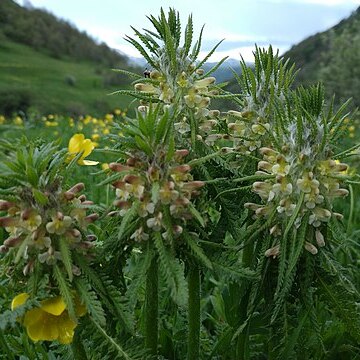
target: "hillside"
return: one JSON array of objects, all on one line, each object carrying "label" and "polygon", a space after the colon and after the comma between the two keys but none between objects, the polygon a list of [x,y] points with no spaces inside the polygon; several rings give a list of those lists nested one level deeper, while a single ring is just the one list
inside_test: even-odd
[{"label": "hillside", "polygon": [[340,102],[353,96],[353,106],[360,106],[360,7],[351,16],[325,32],[319,33],[306,39],[293,47],[283,56],[294,62],[301,68],[297,78],[298,83],[309,84],[319,81],[324,82],[329,97],[334,93]]},{"label": "hillside", "polygon": [[0,113],[8,114],[19,110],[26,111],[31,108],[43,113],[65,113],[76,114],[89,113],[98,114],[106,112],[118,107],[124,107],[127,103],[127,99],[106,95],[118,89],[126,87],[128,79],[111,71],[111,68],[128,68],[126,57],[111,49],[106,45],[97,43],[85,33],[79,31],[71,25],[42,10],[24,8],[9,0],[0,0]]}]

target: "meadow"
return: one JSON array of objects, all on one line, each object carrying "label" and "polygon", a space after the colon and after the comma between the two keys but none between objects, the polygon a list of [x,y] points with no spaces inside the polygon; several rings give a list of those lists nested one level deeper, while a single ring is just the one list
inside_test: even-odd
[{"label": "meadow", "polygon": [[118,103],[113,111],[102,116],[94,115],[66,116],[54,112],[41,116],[29,112],[0,117],[0,359],[160,359],[283,360],[360,359],[359,260],[360,189],[359,160],[360,119],[356,111],[350,111],[348,102],[338,104],[325,96],[324,85],[295,86],[296,69],[271,49],[256,48],[253,68],[241,61],[241,74],[234,74],[240,93],[232,93],[212,75],[220,64],[205,72],[203,66],[219,44],[203,59],[199,59],[202,35],[194,39],[192,16],[182,30],[178,13],[172,8],[167,14],[161,9],[160,15],[148,17],[153,30],[135,31],[136,37],[127,39],[148,61],[152,69],[142,74],[119,69],[119,73],[132,79],[132,84],[117,91],[112,100]]}]

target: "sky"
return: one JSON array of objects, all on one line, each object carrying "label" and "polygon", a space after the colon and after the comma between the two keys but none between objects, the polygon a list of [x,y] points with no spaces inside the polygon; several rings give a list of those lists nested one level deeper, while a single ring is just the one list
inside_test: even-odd
[{"label": "sky", "polygon": [[[203,57],[220,39],[225,39],[216,52],[209,61],[218,61],[225,56],[240,60],[240,53],[246,61],[252,61],[252,53],[255,44],[266,48],[270,43],[282,53],[305,38],[319,32],[326,30],[348,16],[360,6],[360,0],[222,0],[218,1],[192,0],[174,0],[170,1],[148,0],[29,0],[33,6],[45,9],[76,26],[80,30],[85,31],[98,41],[104,41],[111,47],[133,57],[141,56],[133,47],[124,40],[125,35],[134,36],[131,25],[140,30],[144,28],[152,30],[150,22],[146,17],[151,14],[157,17],[162,6],[166,11],[170,6],[179,11],[184,28],[188,15],[192,14],[195,27],[195,35],[199,33],[201,26],[205,24],[202,51]],[[16,0],[19,4],[23,4],[24,0]]]}]

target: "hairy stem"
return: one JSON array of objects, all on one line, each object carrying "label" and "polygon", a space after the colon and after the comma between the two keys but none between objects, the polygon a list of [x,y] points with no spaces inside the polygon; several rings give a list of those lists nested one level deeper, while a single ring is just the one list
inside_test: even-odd
[{"label": "hairy stem", "polygon": [[158,269],[157,256],[154,256],[153,258],[147,274],[146,281],[145,306],[145,345],[150,351],[152,355],[157,355],[158,337]]},{"label": "hairy stem", "polygon": [[[238,337],[236,353],[237,359],[242,360],[248,359],[248,337],[249,335],[248,330],[248,326],[246,326]],[[242,257],[242,263],[243,267],[247,268],[251,267],[253,259],[253,253],[254,251],[252,242],[244,247]],[[243,323],[247,318],[248,304],[250,292],[250,288],[247,288],[246,293],[242,299],[241,303],[240,312],[240,323]],[[244,287],[248,285],[243,284]]]},{"label": "hairy stem", "polygon": [[189,290],[188,307],[188,360],[195,360],[199,359],[200,339],[200,271],[196,266],[192,265],[189,272],[188,277],[188,286]]}]

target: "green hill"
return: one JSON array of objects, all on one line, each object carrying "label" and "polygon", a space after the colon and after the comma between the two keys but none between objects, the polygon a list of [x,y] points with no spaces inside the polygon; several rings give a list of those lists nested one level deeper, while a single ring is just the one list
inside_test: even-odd
[{"label": "green hill", "polygon": [[360,106],[360,7],[351,16],[325,32],[319,33],[306,39],[293,47],[283,56],[289,58],[301,68],[297,78],[298,83],[309,84],[321,81],[326,85],[328,96],[335,94],[339,102],[347,99],[353,96],[353,105]]},{"label": "green hill", "polygon": [[87,113],[98,114],[106,112],[118,107],[124,107],[128,100],[115,96],[107,96],[111,92],[126,87],[127,78],[111,71],[111,68],[129,68],[126,57],[109,48],[104,44],[98,44],[85,33],[79,31],[69,24],[42,10],[24,8],[9,0],[0,0],[0,113],[8,114],[19,110],[26,111],[32,108],[43,113],[61,113],[80,114]]}]

